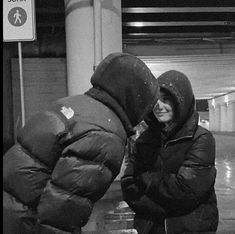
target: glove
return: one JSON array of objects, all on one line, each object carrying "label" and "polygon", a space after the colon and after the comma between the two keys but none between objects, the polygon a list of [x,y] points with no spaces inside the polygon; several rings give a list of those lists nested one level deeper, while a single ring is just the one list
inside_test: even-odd
[{"label": "glove", "polygon": [[134,222],[133,225],[135,229],[136,229],[138,233],[142,234],[146,234],[150,233],[150,231],[152,228],[154,224],[154,223],[151,216],[148,217],[147,215],[141,215],[135,214]]},{"label": "glove", "polygon": [[141,175],[137,177],[137,184],[140,190],[140,192],[141,190],[144,194],[146,190],[150,184],[152,178],[151,175],[149,171],[142,173]]},{"label": "glove", "polygon": [[135,181],[134,176],[130,175],[126,176],[123,176],[121,179],[121,184],[122,188],[125,188],[135,183]]},{"label": "glove", "polygon": [[155,188],[158,184],[160,180],[160,172],[159,172],[148,171],[143,173],[139,176],[138,176],[137,180],[137,184],[140,190],[141,191],[146,194],[147,194],[150,187],[154,182],[154,186]]},{"label": "glove", "polygon": [[141,195],[138,187],[135,183],[135,180],[133,176],[127,176],[129,177],[122,178],[121,181],[121,186],[123,194],[124,200],[129,201],[135,201],[139,199],[140,195]]}]

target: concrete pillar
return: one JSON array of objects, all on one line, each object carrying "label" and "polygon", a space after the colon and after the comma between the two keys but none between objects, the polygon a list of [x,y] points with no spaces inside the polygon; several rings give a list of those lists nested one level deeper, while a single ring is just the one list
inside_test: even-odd
[{"label": "concrete pillar", "polygon": [[209,129],[212,131],[221,131],[234,132],[235,130],[235,92],[231,92],[224,95],[219,96],[213,99],[208,100],[209,112],[209,119],[210,125]]},{"label": "concrete pillar", "polygon": [[220,116],[221,114],[220,118],[221,122],[220,120],[220,131],[225,132],[223,131],[228,131],[227,122],[228,124],[227,111],[227,103],[223,103],[221,104],[220,105]]},{"label": "concrete pillar", "polygon": [[111,0],[107,1],[103,0],[65,0],[65,10],[66,20],[65,24],[66,30],[66,45],[67,67],[67,73],[68,95],[82,94],[91,87],[90,78],[94,71],[94,69],[105,56],[113,52],[122,52],[121,17],[121,0]]},{"label": "concrete pillar", "polygon": [[218,103],[215,107],[215,116],[214,114],[215,118],[215,123],[214,130],[216,131],[220,131],[221,125],[221,105],[219,104]]},{"label": "concrete pillar", "polygon": [[235,132],[235,100],[231,101],[228,104],[228,116],[227,120],[228,126],[228,131],[232,131]]},{"label": "concrete pillar", "polygon": [[215,129],[215,110],[214,105],[213,107],[210,103],[209,106],[209,129],[210,131],[214,131]]},{"label": "concrete pillar", "polygon": [[122,29],[121,8],[121,0],[112,0],[106,1],[108,0],[103,0],[102,3],[102,46],[103,58],[107,56],[110,52],[122,52]]}]

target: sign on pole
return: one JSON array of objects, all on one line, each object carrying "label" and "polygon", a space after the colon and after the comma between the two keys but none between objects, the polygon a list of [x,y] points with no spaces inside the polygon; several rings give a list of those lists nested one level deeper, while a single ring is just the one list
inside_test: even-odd
[{"label": "sign on pole", "polygon": [[3,41],[7,42],[14,41],[32,41],[36,39],[35,20],[35,5],[34,0],[3,0]]}]

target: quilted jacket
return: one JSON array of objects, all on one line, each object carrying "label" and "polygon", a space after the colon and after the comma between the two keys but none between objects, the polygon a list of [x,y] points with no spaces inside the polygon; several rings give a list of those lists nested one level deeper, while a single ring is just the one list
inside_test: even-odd
[{"label": "quilted jacket", "polygon": [[198,125],[198,114],[194,108],[194,97],[191,86],[184,74],[170,70],[158,78],[160,89],[167,89],[175,99],[176,111],[176,120],[177,122],[170,132],[164,132],[164,126],[157,121],[153,114],[150,114],[146,120],[149,126],[136,140],[130,141],[129,152],[129,156],[127,159],[127,166],[121,181],[124,199],[129,205],[135,213],[134,227],[137,229],[139,234],[169,234],[192,233],[214,233],[218,225],[218,213],[216,197],[214,186],[216,176],[215,159],[215,141],[213,135],[209,131]]},{"label": "quilted jacket", "polygon": [[38,114],[29,119],[19,133],[15,145],[7,151],[3,158],[3,234],[42,234],[59,234],[77,232],[87,223],[93,208],[93,204],[103,196],[119,172],[122,163],[127,137],[133,133],[133,127],[149,113],[157,99],[158,91],[158,84],[145,64],[134,56],[128,54],[114,53],[106,57],[99,65],[91,78],[92,88],[84,94],[63,98],[53,103],[47,111]]}]

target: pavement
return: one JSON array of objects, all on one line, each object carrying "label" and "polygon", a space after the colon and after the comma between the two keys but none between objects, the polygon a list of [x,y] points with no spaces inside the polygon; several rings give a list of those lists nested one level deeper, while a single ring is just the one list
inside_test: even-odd
[{"label": "pavement", "polygon": [[[213,132],[216,142],[216,162],[217,174],[215,188],[218,202],[219,214],[219,224],[217,234],[235,234],[235,133],[219,133]],[[122,199],[119,177],[114,182],[103,198],[96,203],[94,207],[93,212],[86,226],[83,227],[82,234],[136,234],[136,232],[133,228],[133,218],[134,214]]]},{"label": "pavement", "polygon": [[219,224],[217,234],[235,234],[235,133],[233,134],[213,133],[216,141],[216,161],[217,175],[215,187],[217,196],[219,212]]}]

